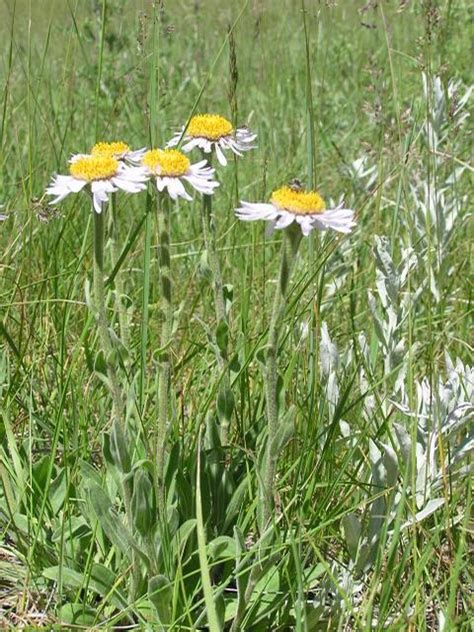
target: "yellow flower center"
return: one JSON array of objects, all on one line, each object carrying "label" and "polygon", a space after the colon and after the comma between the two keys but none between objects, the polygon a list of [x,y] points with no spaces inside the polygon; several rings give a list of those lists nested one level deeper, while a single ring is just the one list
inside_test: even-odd
[{"label": "yellow flower center", "polygon": [[119,141],[115,142],[100,142],[95,144],[92,149],[91,152],[92,155],[99,155],[110,156],[114,158],[119,158],[123,156],[130,151],[129,145],[123,142]]},{"label": "yellow flower center", "polygon": [[156,149],[145,152],[141,163],[156,175],[162,176],[177,177],[185,175],[189,169],[190,163],[189,159],[180,151],[173,149]]},{"label": "yellow flower center", "polygon": [[228,136],[233,132],[233,126],[229,121],[220,115],[212,114],[201,114],[193,117],[191,119],[186,132],[187,135],[193,137],[203,137],[209,140],[217,140],[223,137]]},{"label": "yellow flower center", "polygon": [[279,209],[302,215],[311,214],[316,214],[324,212],[325,208],[325,202],[317,191],[310,191],[298,190],[289,186],[285,186],[273,191],[271,198],[271,202]]},{"label": "yellow flower center", "polygon": [[95,155],[93,156],[84,156],[77,159],[71,163],[69,169],[70,173],[74,178],[90,182],[100,180],[108,179],[116,175],[119,167],[118,161],[114,157],[103,155]]}]

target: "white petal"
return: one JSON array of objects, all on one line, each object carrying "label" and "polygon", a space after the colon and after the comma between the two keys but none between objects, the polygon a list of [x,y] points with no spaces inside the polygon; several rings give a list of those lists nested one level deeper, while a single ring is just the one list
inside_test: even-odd
[{"label": "white petal", "polygon": [[197,147],[203,149],[208,154],[210,150],[205,139],[199,138],[193,138],[189,139],[189,137],[185,137],[184,140],[185,141],[181,148],[183,152],[188,153],[193,149]]},{"label": "white petal", "polygon": [[189,195],[186,190],[182,182],[179,178],[175,178],[175,185],[177,192],[178,196],[179,196],[188,201],[192,201],[192,196]]},{"label": "white petal", "polygon": [[218,161],[223,167],[227,166],[227,161],[219,145],[219,143],[215,143],[215,150]]},{"label": "white petal", "polygon": [[235,135],[235,142],[236,146],[239,151],[247,151],[256,148],[256,145],[252,144],[258,136],[246,128],[237,128]]},{"label": "white petal", "polygon": [[281,213],[271,204],[257,203],[254,204],[241,201],[241,207],[235,209],[235,213],[238,218],[244,221],[265,220],[276,220]]},{"label": "white petal", "polygon": [[[178,144],[181,139],[183,135],[184,130],[184,126],[182,126],[179,131],[175,132],[170,140],[166,145],[167,149],[169,147],[174,147]],[[186,137],[184,137],[184,140],[186,140]]]},{"label": "white petal", "polygon": [[110,180],[97,180],[91,182],[91,187],[92,193],[102,193],[106,195],[108,193],[113,192],[117,190],[116,188]]},{"label": "white petal", "polygon": [[205,168],[198,169],[194,169],[190,167],[186,175],[191,175],[210,180],[214,179],[215,170],[209,167]]},{"label": "white petal", "polygon": [[56,204],[63,200],[69,193],[76,193],[82,190],[86,186],[87,182],[84,180],[79,180],[71,176],[59,175],[54,177],[50,185],[46,190],[46,194],[55,196],[55,199],[51,201],[51,204]]},{"label": "white petal", "polygon": [[235,143],[237,150],[238,148],[239,152],[245,152],[255,148],[257,146],[253,146],[245,145],[239,142],[237,142]]},{"label": "white petal", "polygon": [[57,175],[53,180],[50,186],[49,185],[48,191],[52,194],[60,193],[65,190],[69,192],[79,192],[87,183],[87,181],[77,179],[71,176],[65,175]]},{"label": "white petal", "polygon": [[330,209],[321,214],[313,215],[313,225],[320,230],[326,230],[331,229],[343,233],[349,233],[356,224],[354,220],[354,212],[350,209],[341,209]]},{"label": "white petal", "polygon": [[166,186],[166,179],[158,176],[157,178],[156,176],[156,182],[157,188],[159,192],[162,192]]},{"label": "white petal", "polygon": [[[53,205],[57,204],[67,197],[70,193],[70,191],[67,191],[57,195],[54,199],[49,202],[50,205]],[[49,193],[48,192],[46,193],[50,194],[52,193]]]},{"label": "white petal", "polygon": [[190,165],[190,166],[186,175],[195,175],[201,177],[205,177],[209,179],[213,177],[215,173],[215,169],[209,166],[206,160],[204,160],[197,163]]},{"label": "white petal", "polygon": [[68,184],[69,190],[72,192],[76,193],[82,190],[87,183],[86,181],[77,179],[75,178],[70,178]]},{"label": "white petal", "polygon": [[66,195],[70,193],[71,191],[68,187],[62,184],[56,183],[58,182],[53,181],[46,189],[46,194],[51,195]]},{"label": "white petal", "polygon": [[141,149],[131,151],[126,154],[125,159],[130,161],[133,163],[140,163],[140,162],[147,150],[146,148],[139,148]]},{"label": "white petal", "polygon": [[203,149],[205,153],[209,153],[211,152],[213,148],[214,142],[204,138],[200,138],[200,143],[198,146]]},{"label": "white petal", "polygon": [[333,219],[340,219],[344,221],[353,221],[354,215],[354,211],[351,209],[345,209],[340,207],[333,209],[327,209],[324,213],[324,215]]},{"label": "white petal", "polygon": [[246,142],[252,142],[257,138],[257,134],[253,132],[251,132],[248,128],[244,127],[240,127],[242,128],[237,128],[236,133],[236,137],[239,141]]},{"label": "white petal", "polygon": [[296,222],[300,225],[302,232],[304,236],[308,236],[315,226],[313,220],[314,216],[310,215],[301,215],[296,217]]},{"label": "white petal", "polygon": [[197,173],[202,172],[206,172],[210,171],[212,176],[212,174],[216,171],[208,164],[208,161],[204,159],[198,162],[191,165],[190,164],[189,171]]},{"label": "white petal", "polygon": [[237,210],[243,213],[258,213],[262,218],[267,219],[276,219],[282,212],[272,204],[268,203],[252,203],[241,201],[241,208]]},{"label": "white petal", "polygon": [[131,181],[140,182],[144,182],[148,179],[149,175],[149,171],[146,167],[142,166],[132,166],[122,163],[121,163],[118,170],[117,176]]},{"label": "white petal", "polygon": [[275,227],[277,229],[283,229],[290,225],[290,224],[294,222],[295,218],[294,214],[288,212],[282,211],[281,210],[281,214],[277,221],[276,220]]},{"label": "white petal", "polygon": [[178,194],[176,190],[174,180],[169,178],[166,178],[166,188],[168,192],[168,193],[172,200],[176,200],[178,196]]},{"label": "white petal", "polygon": [[238,142],[232,141],[231,140],[228,144],[229,147],[234,154],[240,157],[243,157],[243,154],[241,149],[237,143]]},{"label": "white petal", "polygon": [[136,193],[146,189],[146,184],[140,182],[136,182],[129,180],[125,178],[118,177],[114,177],[112,180],[115,186],[120,189],[129,193]]},{"label": "white petal", "polygon": [[219,186],[219,182],[211,180],[205,177],[201,177],[197,175],[187,175],[182,177],[193,186],[197,190],[202,193],[208,194],[212,194],[215,188]]},{"label": "white petal", "polygon": [[103,191],[97,191],[93,193],[93,205],[95,210],[99,215],[102,211],[102,203],[108,201],[108,199],[107,194]]}]

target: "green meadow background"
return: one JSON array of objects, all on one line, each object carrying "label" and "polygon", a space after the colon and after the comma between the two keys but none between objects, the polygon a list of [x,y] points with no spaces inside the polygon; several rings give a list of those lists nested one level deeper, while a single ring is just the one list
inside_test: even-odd
[{"label": "green meadow background", "polygon": [[[465,0],[378,1],[212,0],[145,2],[126,0],[2,0],[0,7],[0,213],[6,217],[0,224],[0,624],[6,628],[194,630],[230,629],[241,584],[254,564],[262,570],[239,630],[469,630],[473,610],[469,561],[472,425],[469,330],[471,322],[469,209],[472,204],[472,132],[465,95],[472,80],[472,6]],[[114,470],[103,454],[105,433],[110,430],[110,399],[99,375],[104,362],[85,298],[92,271],[92,218],[87,195],[70,196],[54,210],[43,193],[54,173],[67,173],[67,159],[101,140],[123,140],[134,148],[164,145],[194,111],[218,113],[258,133],[258,148],[217,171],[221,185],[214,196],[218,250],[230,303],[230,365],[235,402],[229,447],[218,446],[213,432],[218,377],[211,343],[215,326],[211,282],[200,228],[200,198],[173,208],[171,234],[175,316],[168,477],[169,539],[156,540],[161,593],[151,596],[145,567],[139,588],[130,599],[128,545],[110,536],[88,499],[90,479],[106,490],[119,515],[122,507]],[[281,412],[288,415],[293,429],[279,457],[272,551],[261,549],[256,524],[257,456],[266,432],[261,360],[279,263],[280,231],[266,236],[264,223],[239,223],[232,212],[240,200],[267,201],[272,191],[295,177],[319,190],[329,205],[341,199],[357,213],[357,228],[348,236],[313,234],[302,243],[280,336]],[[114,323],[114,274],[120,274],[126,289],[131,327],[130,365],[120,367],[131,422],[146,449],[155,431],[157,354],[161,320],[153,207],[144,194],[119,197],[121,267],[109,277],[108,314]],[[197,463],[202,461],[202,507],[217,627],[212,626],[195,530]]]}]

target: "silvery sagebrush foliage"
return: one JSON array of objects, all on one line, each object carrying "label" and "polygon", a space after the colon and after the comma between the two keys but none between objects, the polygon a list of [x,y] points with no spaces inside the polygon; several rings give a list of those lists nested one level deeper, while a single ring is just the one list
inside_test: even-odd
[{"label": "silvery sagebrush foliage", "polygon": [[429,115],[423,126],[423,132],[425,136],[430,138],[431,147],[435,150],[447,140],[452,127],[457,131],[470,115],[466,108],[474,87],[465,88],[461,81],[449,80],[445,89],[440,77],[435,75],[430,77],[423,71],[422,78],[424,99],[429,103]]},{"label": "silvery sagebrush foliage", "polygon": [[350,175],[358,186],[363,190],[368,191],[372,190],[373,186],[377,183],[378,171],[377,165],[372,165],[369,163],[369,159],[367,155],[363,155],[352,162],[347,170]]},{"label": "silvery sagebrush foliage", "polygon": [[443,278],[447,278],[454,270],[446,267],[446,258],[449,251],[451,241],[463,218],[463,213],[467,199],[465,195],[458,195],[454,186],[464,172],[464,167],[457,167],[445,178],[444,183],[436,183],[434,175],[428,180],[421,180],[410,185],[411,192],[415,203],[414,227],[417,238],[413,242],[418,254],[426,269],[426,277],[429,288],[435,300],[439,301],[441,296],[439,286]]},{"label": "silvery sagebrush foliage", "polygon": [[[403,415],[402,421],[393,424],[395,442],[394,446],[382,441],[369,441],[370,481],[370,492],[364,515],[349,513],[344,516],[342,524],[350,560],[348,564],[335,562],[332,567],[333,581],[328,578],[321,584],[312,601],[316,615],[323,617],[341,615],[347,608],[348,603],[356,611],[362,599],[364,574],[370,570],[378,554],[388,550],[394,531],[394,523],[400,503],[404,501],[403,488],[408,500],[414,497],[419,511],[414,515],[409,516],[400,526],[402,537],[407,528],[426,519],[440,508],[445,502],[442,492],[446,474],[453,476],[469,476],[471,469],[464,462],[474,449],[474,437],[472,428],[474,379],[473,369],[465,365],[458,359],[454,362],[446,354],[447,381],[439,379],[435,387],[430,390],[428,378],[416,383],[417,409],[413,411],[408,407],[406,394],[407,384],[401,383],[402,403],[392,402]],[[417,442],[415,468],[416,489],[411,489],[412,472],[411,468],[412,448],[409,424],[403,423],[403,419],[415,422]],[[334,352],[334,344],[326,342],[325,353]],[[451,454],[448,462],[441,455]],[[334,356],[331,361],[334,367]]]},{"label": "silvery sagebrush foliage", "polygon": [[373,368],[368,341],[363,331],[358,334],[358,344],[362,362],[359,368],[359,373],[358,377],[360,393],[364,394],[363,405],[363,409],[362,413],[365,420],[369,422],[372,420],[376,404],[376,398],[371,390],[367,372]]},{"label": "silvery sagebrush foliage", "polygon": [[329,420],[333,419],[335,408],[338,402],[340,393],[339,384],[339,372],[341,368],[351,365],[351,351],[350,346],[344,354],[340,354],[336,343],[330,339],[327,323],[323,322],[321,326],[320,351],[320,368],[321,382],[325,389],[325,398],[329,415]]},{"label": "silvery sagebrush foliage", "polygon": [[[441,494],[446,475],[453,477],[467,476],[472,470],[472,465],[466,465],[465,460],[474,450],[474,432],[472,423],[474,416],[474,369],[457,359],[453,362],[448,353],[445,353],[447,378],[444,382],[440,377],[433,385],[427,378],[415,382],[416,391],[415,405],[410,406],[406,388],[402,388],[400,400],[392,402],[405,418],[417,423],[416,441],[416,488],[410,492],[415,495],[417,508],[424,509],[428,502],[434,503],[432,495]],[[405,466],[411,467],[412,455],[411,437],[405,425],[397,422],[394,426],[399,447],[399,457]],[[441,503],[443,499],[434,499]]]},{"label": "silvery sagebrush foliage", "polygon": [[418,265],[418,258],[412,248],[402,248],[398,267],[393,261],[390,251],[390,245],[388,239],[383,236],[374,236],[374,250],[376,269],[376,284],[378,301],[370,289],[368,293],[369,305],[373,320],[374,330],[379,343],[384,365],[384,375],[385,379],[394,378],[394,391],[399,392],[406,373],[408,359],[416,350],[416,341],[409,350],[406,334],[408,316],[421,291],[421,287],[414,292],[410,292],[407,287],[410,273]]},{"label": "silvery sagebrush foliage", "polygon": [[[372,569],[377,556],[389,550],[394,534],[394,528],[398,510],[410,506],[410,500],[414,498],[419,511],[406,517],[400,526],[400,537],[404,537],[407,528],[423,521],[439,509],[445,502],[442,490],[446,475],[467,477],[473,469],[464,463],[474,449],[474,437],[472,428],[474,384],[473,368],[464,364],[457,358],[454,363],[446,353],[447,380],[439,379],[434,387],[430,389],[427,377],[416,383],[416,410],[411,410],[407,403],[407,384],[403,382],[401,388],[401,402],[391,402],[403,417],[394,424],[393,445],[388,441],[369,441],[370,478],[368,500],[361,514],[353,512],[343,516],[342,525],[350,562],[333,561],[329,575],[314,588],[309,603],[311,621],[320,623],[329,618],[343,619],[358,611],[363,612],[364,578]],[[334,374],[340,361],[335,344],[330,340],[326,323],[322,329],[322,347],[321,370],[327,374]],[[410,426],[414,421],[416,425],[415,476],[416,488],[412,489],[412,448]],[[371,624],[377,624],[377,607],[375,607]],[[440,609],[438,616],[442,630],[443,613]],[[406,613],[407,617],[413,609],[409,604]],[[446,463],[446,454],[452,455]],[[387,625],[391,622],[386,619],[383,624]]]},{"label": "silvery sagebrush foliage", "polygon": [[[340,397],[341,386],[347,374],[347,370],[352,370],[353,360],[353,353],[352,344],[350,344],[342,351],[339,350],[337,344],[331,337],[329,331],[327,322],[323,321],[321,325],[320,336],[319,363],[320,361],[320,377],[321,385],[324,390],[324,397],[322,401],[326,407],[325,413],[329,423],[324,426],[319,438],[319,445],[323,446],[327,437],[327,431],[333,422]],[[342,418],[338,418],[338,423],[341,434],[345,439],[351,435],[351,429],[349,423]]]},{"label": "silvery sagebrush foliage", "polygon": [[455,157],[457,134],[461,129],[469,116],[467,106],[474,87],[465,88],[460,81],[449,81],[445,89],[439,76],[435,76],[431,79],[422,73],[425,107],[428,113],[421,129],[422,140],[429,149],[430,169],[419,174],[414,172],[410,187],[415,209],[413,225],[416,235],[413,244],[426,269],[426,281],[435,300],[440,301],[439,284],[453,271],[446,268],[446,261],[450,243],[462,222],[467,201],[467,196],[460,193],[458,185],[469,166]]},{"label": "silvery sagebrush foliage", "polygon": [[[418,258],[412,248],[401,249],[400,265],[394,265],[388,238],[376,236],[374,249],[376,269],[376,294],[369,292],[369,304],[372,314],[378,353],[382,354],[384,375],[387,379],[384,396],[380,402],[382,411],[386,416],[394,406],[399,418],[392,424],[393,430],[388,436],[369,440],[368,460],[369,464],[367,497],[361,511],[347,513],[341,522],[350,562],[334,561],[331,568],[331,576],[320,582],[311,595],[310,605],[311,621],[319,622],[334,617],[341,620],[362,608],[364,592],[364,576],[373,569],[375,561],[388,550],[394,537],[397,515],[401,516],[400,537],[404,539],[407,528],[428,518],[445,504],[443,490],[447,477],[467,477],[472,469],[465,462],[474,449],[474,437],[472,428],[474,384],[473,369],[457,359],[453,361],[446,352],[446,379],[438,378],[431,388],[428,377],[415,381],[416,403],[413,409],[409,407],[407,368],[408,356],[416,352],[416,342],[408,349],[407,320],[424,287],[412,288],[408,283],[409,275],[418,266]],[[328,324],[324,321],[321,326],[320,347],[321,381],[325,389],[330,421],[339,397],[342,371],[352,364],[355,358],[351,344],[342,354],[330,336]],[[359,390],[364,397],[362,415],[370,427],[377,405],[367,374],[375,369],[366,334],[360,331],[357,341],[362,361],[359,368]],[[356,445],[361,436],[342,418],[339,427],[348,447]],[[371,625],[377,623],[377,608],[375,606]],[[407,514],[406,508],[416,506],[417,512]],[[442,630],[443,612],[438,613]],[[412,436],[416,436],[416,446],[412,445]],[[406,615],[413,610],[408,604]]]}]

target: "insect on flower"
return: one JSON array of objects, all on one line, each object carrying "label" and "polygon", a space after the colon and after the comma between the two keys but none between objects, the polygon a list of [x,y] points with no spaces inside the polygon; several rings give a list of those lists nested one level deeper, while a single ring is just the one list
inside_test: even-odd
[{"label": "insect on flower", "polygon": [[199,114],[192,117],[187,128],[182,127],[180,132],[177,132],[169,142],[167,147],[175,147],[183,139],[182,150],[186,153],[197,147],[205,153],[215,152],[217,159],[222,166],[227,166],[227,160],[224,154],[224,150],[231,150],[235,155],[242,156],[242,152],[255,148],[253,143],[257,135],[244,126],[235,129],[231,122],[218,114]]},{"label": "insect on flower", "polygon": [[271,196],[270,203],[253,203],[241,201],[241,206],[235,211],[238,218],[244,221],[264,220],[271,222],[273,228],[284,229],[294,222],[300,225],[303,235],[307,236],[313,229],[322,230],[327,230],[331,229],[343,233],[349,233],[355,225],[353,210],[343,208],[342,205],[331,209],[326,208],[324,200],[317,191],[305,190],[298,181],[297,185],[293,182],[292,186],[284,186],[274,191]]},{"label": "insect on flower", "polygon": [[175,149],[152,149],[144,154],[141,163],[146,172],[148,177],[154,177],[158,191],[162,193],[166,188],[170,197],[174,200],[180,197],[191,202],[191,197],[184,187],[183,180],[187,182],[198,192],[208,195],[212,194],[219,183],[213,179],[215,170],[207,164],[206,159],[191,165],[190,160],[181,152]]}]

